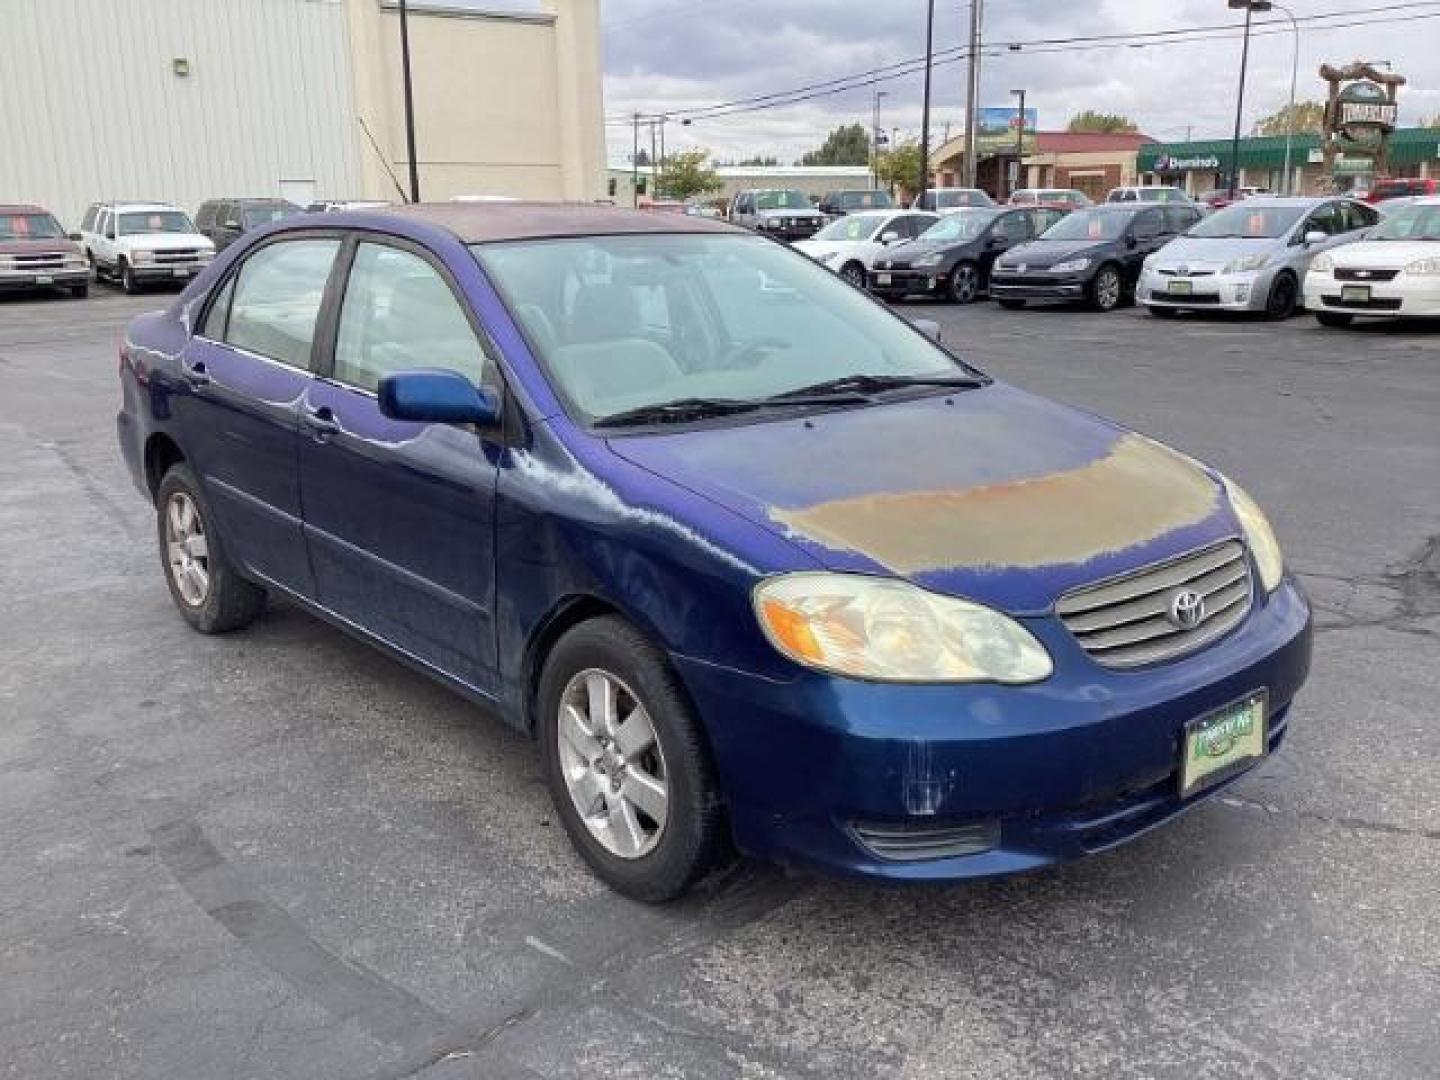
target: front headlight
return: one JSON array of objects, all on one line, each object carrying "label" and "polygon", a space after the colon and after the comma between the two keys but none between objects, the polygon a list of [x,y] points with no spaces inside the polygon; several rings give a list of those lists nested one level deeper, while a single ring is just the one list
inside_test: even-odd
[{"label": "front headlight", "polygon": [[1434,257],[1426,257],[1412,262],[1406,265],[1405,270],[1407,274],[1424,276],[1440,274],[1440,258]]},{"label": "front headlight", "polygon": [[1083,271],[1091,265],[1091,259],[1087,257],[1082,257],[1054,264],[1050,267],[1051,271],[1057,273],[1071,273]]},{"label": "front headlight", "polygon": [[1232,274],[1252,272],[1261,268],[1269,259],[1269,253],[1258,253],[1234,259],[1227,263],[1222,269],[1222,274]]},{"label": "front headlight", "polygon": [[912,264],[915,268],[931,268],[939,265],[943,260],[943,255],[939,253],[934,253],[917,257]]},{"label": "front headlight", "polygon": [[133,263],[138,264],[153,262],[155,258],[155,252],[146,250],[136,250],[130,253],[130,258]]},{"label": "front headlight", "polygon": [[1053,664],[1044,647],[1022,626],[1005,615],[973,602],[938,595],[901,581],[859,575],[803,572],[768,579],[755,588],[754,601],[757,617],[768,639],[783,655],[805,666],[855,678],[889,682],[930,683],[992,682],[1018,684],[1038,682],[1052,674]]},{"label": "front headlight", "polygon": [[1279,585],[1283,575],[1283,558],[1280,547],[1268,519],[1255,500],[1236,483],[1227,477],[1222,477],[1233,509],[1241,525],[1248,545],[1254,558],[1262,586],[1266,593],[1273,592]]},{"label": "front headlight", "polygon": [[1333,257],[1327,253],[1320,253],[1311,260],[1309,268],[1312,272],[1327,273],[1333,271],[1335,263]]}]

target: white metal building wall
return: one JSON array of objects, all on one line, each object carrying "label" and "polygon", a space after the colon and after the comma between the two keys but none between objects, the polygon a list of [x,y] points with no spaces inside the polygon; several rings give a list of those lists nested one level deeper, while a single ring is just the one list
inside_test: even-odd
[{"label": "white metal building wall", "polygon": [[[313,180],[319,197],[350,197],[359,190],[358,144],[344,0],[3,0],[7,43],[0,67],[0,202],[25,201],[47,205],[72,229],[85,206],[100,199],[158,199],[191,209],[210,197],[279,195],[281,181]],[[181,78],[172,68],[177,57],[189,61],[190,75]]]}]

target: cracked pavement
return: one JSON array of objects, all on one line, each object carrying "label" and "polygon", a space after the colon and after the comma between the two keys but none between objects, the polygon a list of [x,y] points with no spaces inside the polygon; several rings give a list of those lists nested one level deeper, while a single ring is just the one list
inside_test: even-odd
[{"label": "cracked pavement", "polygon": [[0,1077],[411,1078],[986,1078],[1433,1078],[1440,1056],[1440,723],[1440,326],[1327,332],[1305,317],[1280,326],[1216,319],[908,305],[902,313],[939,319],[947,340],[997,376],[1115,418],[1220,466],[1264,504],[1317,607],[1316,663],[1282,751],[1216,801],[1112,854],[1025,878],[944,888],[890,889],[737,865],[680,905],[650,910],[612,896],[584,872],[552,818],[530,744],[445,691],[295,611],[279,606],[243,635],[210,640],[191,633],[173,612],[159,572],[150,513],[130,485],[114,445],[116,342],[128,316],[166,301],[98,289],[89,302],[0,298],[0,750]]}]

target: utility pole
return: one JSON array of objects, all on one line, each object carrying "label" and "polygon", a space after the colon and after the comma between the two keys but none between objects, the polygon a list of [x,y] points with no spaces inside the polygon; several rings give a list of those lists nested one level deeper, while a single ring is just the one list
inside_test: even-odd
[{"label": "utility pole", "polygon": [[980,64],[981,32],[983,16],[983,0],[971,0],[970,13],[968,62],[968,77],[966,99],[965,186],[975,187],[977,174],[976,149],[976,125],[980,80]]},{"label": "utility pole", "polygon": [[1024,149],[1025,107],[1026,89],[1018,89],[1010,92],[1018,97],[1016,151],[1015,180],[1011,188],[1011,194],[1023,186],[1022,165]]},{"label": "utility pole", "polygon": [[399,0],[399,8],[404,106],[408,160],[409,166],[410,202],[419,202],[421,198],[416,146],[416,138],[410,51],[408,29],[408,12],[406,0]]},{"label": "utility pole", "polygon": [[632,180],[632,207],[638,207],[639,166],[638,162],[639,146],[639,131],[640,115],[637,111],[633,116]]},{"label": "utility pole", "polygon": [[1230,166],[1228,198],[1234,200],[1237,193],[1239,174],[1239,155],[1248,53],[1253,12],[1269,12],[1273,6],[1271,0],[1228,0],[1228,8],[1245,10],[1245,17],[1242,53]]},{"label": "utility pole", "polygon": [[879,187],[878,168],[878,163],[880,136],[880,103],[882,98],[888,96],[886,91],[875,90],[873,98],[873,107],[871,137],[871,164],[872,186]]},{"label": "utility pole", "polygon": [[649,186],[652,201],[659,198],[659,173],[657,157],[657,121],[653,118],[649,119],[650,132],[650,153],[652,182]]},{"label": "utility pole", "polygon": [[920,156],[919,182],[920,188],[916,205],[922,209],[926,208],[926,198],[929,188],[929,143],[934,26],[934,0],[927,1],[926,53],[925,57]]}]

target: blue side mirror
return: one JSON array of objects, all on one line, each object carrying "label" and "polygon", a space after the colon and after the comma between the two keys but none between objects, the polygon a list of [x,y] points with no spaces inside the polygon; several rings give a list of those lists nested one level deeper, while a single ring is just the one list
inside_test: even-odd
[{"label": "blue side mirror", "polygon": [[452,371],[440,369],[421,369],[392,374],[382,378],[378,390],[379,407],[382,414],[390,419],[434,423],[470,423],[482,426],[493,426],[499,422],[501,415],[500,397],[492,390],[477,387],[462,375]]}]

